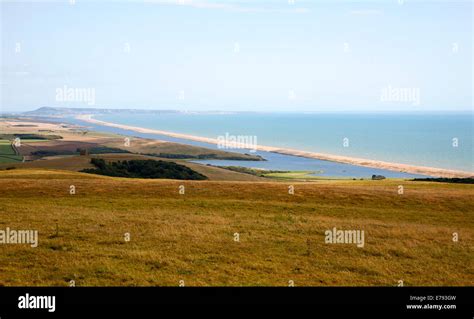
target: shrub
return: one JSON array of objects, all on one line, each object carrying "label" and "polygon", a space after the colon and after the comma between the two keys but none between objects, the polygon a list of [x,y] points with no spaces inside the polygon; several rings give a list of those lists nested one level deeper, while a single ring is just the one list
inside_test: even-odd
[{"label": "shrub", "polygon": [[111,162],[109,163],[102,159],[97,158],[93,158],[90,163],[97,167],[94,169],[86,169],[81,172],[117,177],[137,178],[164,179],[197,180],[202,180],[207,179],[207,177],[185,166],[177,164],[173,162],[149,160],[135,160]]}]

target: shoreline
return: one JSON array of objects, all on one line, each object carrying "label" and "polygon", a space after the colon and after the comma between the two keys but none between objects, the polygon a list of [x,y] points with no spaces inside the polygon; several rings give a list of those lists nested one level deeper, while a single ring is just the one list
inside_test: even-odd
[{"label": "shoreline", "polygon": [[[404,164],[387,162],[383,161],[358,158],[297,150],[293,149],[273,147],[271,146],[257,145],[256,149],[262,151],[277,153],[281,154],[322,160],[372,168],[388,170],[413,174],[426,175],[434,177],[454,178],[473,177],[474,173],[464,171]],[[148,134],[158,134],[188,140],[218,145],[218,139],[202,137],[191,135],[158,130],[132,126],[102,121],[93,118],[93,115],[79,115],[75,118],[89,123],[133,131]],[[239,147],[240,146],[237,142],[234,146]]]}]

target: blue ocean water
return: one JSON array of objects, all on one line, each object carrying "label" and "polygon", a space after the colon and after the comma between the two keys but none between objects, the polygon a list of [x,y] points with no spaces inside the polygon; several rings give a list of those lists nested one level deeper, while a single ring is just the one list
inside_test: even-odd
[{"label": "blue ocean water", "polygon": [[[204,164],[209,164],[217,166],[240,166],[252,168],[258,168],[270,170],[299,171],[314,171],[316,176],[320,176],[342,178],[371,178],[372,174],[382,175],[388,178],[405,178],[426,177],[426,176],[366,167],[346,164],[282,154],[260,151],[258,151],[253,154],[262,156],[266,161],[239,161],[217,160],[211,160],[195,161]],[[194,141],[181,139],[158,134],[141,133],[129,130],[101,125],[93,124],[72,118],[67,118],[68,122],[88,127],[93,130],[97,131],[114,133],[126,136],[132,136],[155,139],[209,148],[210,149],[217,149],[218,145]],[[229,149],[230,151],[248,154],[249,150],[243,149]],[[63,120],[51,118],[50,120],[63,122]]]},{"label": "blue ocean water", "polygon": [[[98,119],[110,122],[161,130],[213,138],[227,134],[238,136],[256,136],[258,144],[332,154],[401,163],[461,170],[474,172],[473,157],[473,113],[438,113],[416,114],[389,113],[381,114],[325,114],[258,113],[208,114],[204,113],[184,114],[110,114],[97,116]],[[252,168],[268,164],[248,163]],[[309,162],[297,166],[308,166],[307,170],[311,170]],[[238,164],[219,161],[221,165]],[[214,160],[208,163],[216,164]],[[290,169],[282,167],[278,169]]]}]

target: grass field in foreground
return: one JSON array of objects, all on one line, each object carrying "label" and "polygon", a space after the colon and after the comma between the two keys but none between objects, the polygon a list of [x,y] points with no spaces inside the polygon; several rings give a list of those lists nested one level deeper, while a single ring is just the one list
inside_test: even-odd
[{"label": "grass field in foreground", "polygon": [[[39,245],[36,249],[26,245],[0,245],[0,285],[49,285],[66,286],[73,278],[77,286],[114,285],[164,285],[177,286],[181,279],[188,286],[221,285],[287,285],[292,279],[296,286],[359,285],[379,285],[396,286],[401,279],[405,285],[474,285],[474,220],[473,216],[474,190],[473,185],[463,185],[395,180],[373,181],[319,181],[308,183],[294,183],[295,195],[288,194],[288,182],[244,182],[137,180],[104,177],[73,172],[35,169],[0,171],[0,229],[35,229],[39,231]],[[347,244],[324,244],[324,231],[334,228],[365,230],[365,248]],[[69,185],[76,185],[76,195],[69,195]],[[179,185],[185,185],[185,195],[178,194]],[[398,185],[404,185],[404,195],[397,194]],[[451,235],[458,232],[459,242],[453,242]],[[240,234],[240,242],[233,241],[235,232]],[[130,242],[124,240],[124,233],[130,233]]]}]

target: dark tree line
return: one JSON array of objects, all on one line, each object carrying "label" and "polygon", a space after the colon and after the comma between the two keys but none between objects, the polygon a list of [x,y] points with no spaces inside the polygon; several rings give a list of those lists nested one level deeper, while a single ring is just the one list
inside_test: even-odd
[{"label": "dark tree line", "polygon": [[93,169],[86,169],[81,172],[117,177],[137,178],[160,179],[198,180],[202,180],[207,179],[207,177],[185,166],[177,164],[173,162],[149,160],[133,160],[127,161],[107,162],[103,159],[93,158],[90,162],[97,168]]}]

